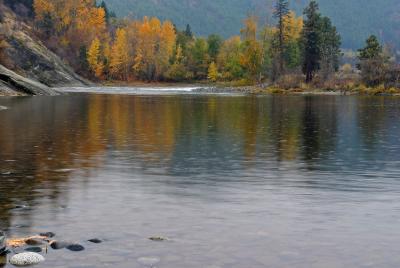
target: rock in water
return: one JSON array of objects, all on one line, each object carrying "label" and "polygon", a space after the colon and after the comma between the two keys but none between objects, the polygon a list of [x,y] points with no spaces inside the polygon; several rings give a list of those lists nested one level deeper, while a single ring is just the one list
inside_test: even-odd
[{"label": "rock in water", "polygon": [[30,238],[25,241],[26,244],[32,246],[41,245],[45,242],[43,240],[36,238]]},{"label": "rock in water", "polygon": [[154,266],[160,262],[160,259],[156,257],[139,257],[137,261],[141,264],[147,267],[156,267]]},{"label": "rock in water", "polygon": [[25,251],[30,252],[34,252],[38,253],[42,252],[42,248],[40,247],[29,247],[25,249]]},{"label": "rock in water", "polygon": [[170,240],[166,237],[156,236],[152,237],[151,237],[148,239],[154,241],[158,242],[166,241]]},{"label": "rock in water", "polygon": [[97,244],[102,243],[102,240],[95,238],[94,239],[90,239],[88,240],[89,242]]},{"label": "rock in water", "polygon": [[54,241],[50,243],[50,247],[55,250],[57,250],[65,248],[70,245],[71,245],[70,243],[62,241]]},{"label": "rock in water", "polygon": [[85,249],[82,245],[76,244],[70,244],[72,245],[68,245],[66,248],[71,251],[83,251]]},{"label": "rock in water", "polygon": [[11,256],[10,262],[12,265],[19,266],[25,266],[34,265],[44,261],[45,260],[43,256],[37,253],[29,252],[25,252],[27,253],[23,253],[17,254],[12,257]]},{"label": "rock in water", "polygon": [[51,238],[55,236],[55,233],[51,232],[46,232],[44,233],[40,233],[40,236],[47,237],[47,238]]}]

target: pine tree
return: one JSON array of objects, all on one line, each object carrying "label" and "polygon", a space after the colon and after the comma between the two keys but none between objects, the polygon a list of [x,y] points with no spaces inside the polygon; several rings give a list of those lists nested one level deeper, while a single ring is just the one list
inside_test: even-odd
[{"label": "pine tree", "polygon": [[363,82],[369,86],[376,86],[383,83],[386,79],[385,77],[388,71],[388,57],[383,54],[383,48],[379,42],[376,36],[372,35],[366,40],[366,44],[364,48],[358,50],[360,63],[357,66],[361,73],[361,77]]},{"label": "pine tree", "polygon": [[309,5],[304,11],[306,18],[304,25],[302,36],[302,43],[304,49],[303,54],[303,72],[306,76],[306,82],[309,83],[313,80],[315,73],[319,70],[320,66],[321,53],[320,48],[320,27],[321,17],[319,11],[319,7],[316,1],[312,0]]},{"label": "pine tree", "polygon": [[185,35],[191,39],[193,38],[193,35],[190,24],[187,24],[186,26]]},{"label": "pine tree", "polygon": [[371,35],[366,41],[366,46],[363,48],[358,50],[359,54],[359,59],[362,60],[366,60],[375,58],[382,54],[383,50],[383,48],[379,42],[378,38],[374,35]]},{"label": "pine tree", "polygon": [[329,75],[338,70],[339,66],[339,61],[341,53],[340,47],[341,45],[341,38],[337,31],[336,27],[332,25],[331,20],[324,16],[321,20],[320,39],[321,65],[321,69],[324,79],[327,79]]},{"label": "pine tree", "polygon": [[278,21],[278,26],[277,24],[278,32],[278,40],[279,62],[279,74],[282,74],[284,70],[284,65],[285,43],[285,20],[287,20],[289,13],[289,4],[287,0],[278,0],[276,3],[274,12],[274,16]]}]

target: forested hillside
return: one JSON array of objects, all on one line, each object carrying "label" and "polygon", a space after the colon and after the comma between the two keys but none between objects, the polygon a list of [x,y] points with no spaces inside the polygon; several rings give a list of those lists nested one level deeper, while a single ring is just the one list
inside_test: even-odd
[{"label": "forested hillside", "polygon": [[[189,23],[195,33],[202,35],[217,33],[226,37],[238,34],[243,19],[250,13],[257,15],[264,21],[272,21],[271,15],[273,0],[166,0],[162,1],[156,0],[105,0],[111,9],[121,16],[130,15],[137,18],[144,16],[156,16],[162,19],[169,19],[182,28]],[[396,0],[319,0],[321,11],[329,17],[337,27],[343,38],[343,48],[358,48],[362,46],[364,40],[371,34],[376,34],[385,42],[389,42],[395,45],[400,42],[400,1]],[[291,0],[291,7],[300,14],[308,0]]]}]

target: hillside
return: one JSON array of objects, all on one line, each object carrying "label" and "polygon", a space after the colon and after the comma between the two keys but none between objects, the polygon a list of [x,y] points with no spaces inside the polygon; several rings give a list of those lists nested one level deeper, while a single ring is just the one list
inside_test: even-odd
[{"label": "hillside", "polygon": [[[156,16],[162,19],[170,19],[180,27],[184,27],[189,22],[194,32],[201,35],[206,35],[217,32],[225,37],[238,34],[242,20],[248,13],[254,13],[264,20],[272,22],[271,15],[273,0],[268,0],[167,0],[163,1],[155,0],[105,0],[111,10],[115,11],[120,16],[128,16],[139,17],[146,16]],[[321,11],[333,19],[343,37],[343,48],[357,48],[361,46],[367,36],[373,33],[381,37],[382,41],[398,44],[400,40],[400,2],[396,0],[324,0],[320,0]],[[308,0],[291,0],[292,8],[300,14]]]},{"label": "hillside", "polygon": [[8,95],[18,93],[32,95],[51,95],[56,93],[48,87],[74,85],[76,86],[88,84],[89,82],[75,73],[72,69],[55,54],[45,47],[43,43],[36,37],[32,28],[21,19],[21,16],[16,14],[0,1],[0,39],[2,47],[0,55],[0,95],[4,94]]}]

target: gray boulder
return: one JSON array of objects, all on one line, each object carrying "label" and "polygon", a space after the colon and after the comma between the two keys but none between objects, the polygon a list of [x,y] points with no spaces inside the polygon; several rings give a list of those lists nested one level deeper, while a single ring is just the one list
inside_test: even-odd
[{"label": "gray boulder", "polygon": [[37,253],[31,252],[27,252],[23,253],[17,254],[11,257],[10,262],[12,265],[19,266],[25,266],[34,265],[44,261],[45,260],[43,256]]}]

